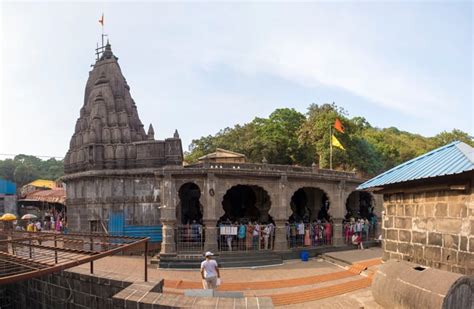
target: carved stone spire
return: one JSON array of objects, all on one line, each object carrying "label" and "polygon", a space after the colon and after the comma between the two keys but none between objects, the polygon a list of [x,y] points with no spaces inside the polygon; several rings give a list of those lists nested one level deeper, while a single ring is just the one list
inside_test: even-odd
[{"label": "carved stone spire", "polygon": [[148,129],[147,138],[150,140],[154,140],[154,130],[152,125],[151,122]]},{"label": "carved stone spire", "polygon": [[[181,144],[172,144],[168,142],[154,140],[154,130],[151,123],[147,134],[138,115],[137,107],[130,94],[130,88],[121,72],[117,57],[113,54],[110,43],[108,41],[103,53],[90,72],[84,95],[84,104],[81,109],[70,144],[70,148],[65,157],[65,173],[69,174],[86,170],[107,169],[118,169],[140,167],[155,167],[165,164],[182,164],[182,157]],[[166,154],[167,158],[161,149],[170,149]],[[174,138],[180,138],[176,130]]]},{"label": "carved stone spire", "polygon": [[177,128],[174,133],[173,137],[177,139],[180,138]]}]

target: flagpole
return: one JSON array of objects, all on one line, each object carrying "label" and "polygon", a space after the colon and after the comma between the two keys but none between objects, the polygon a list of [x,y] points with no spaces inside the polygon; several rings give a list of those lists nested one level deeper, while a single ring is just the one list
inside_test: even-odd
[{"label": "flagpole", "polygon": [[101,24],[102,28],[101,26],[102,32],[101,38],[102,40],[102,47],[104,47],[104,14],[102,14]]},{"label": "flagpole", "polygon": [[330,124],[330,138],[329,136],[330,144],[330,170],[332,170],[332,129]]}]

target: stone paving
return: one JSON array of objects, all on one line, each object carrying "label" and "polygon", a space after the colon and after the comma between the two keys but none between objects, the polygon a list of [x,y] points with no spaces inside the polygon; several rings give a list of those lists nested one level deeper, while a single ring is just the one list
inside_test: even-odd
[{"label": "stone paving", "polygon": [[[270,296],[275,306],[282,306],[286,308],[316,308],[320,307],[343,308],[380,308],[373,299],[370,289],[372,273],[380,262],[381,250],[377,249],[356,250],[333,253],[333,258],[343,262],[337,264],[348,265],[355,263],[350,267],[345,267],[320,259],[310,259],[307,263],[296,260],[286,261],[283,265],[257,268],[227,269],[221,269],[221,275],[223,282],[220,290],[235,291],[243,291],[247,297],[258,296]],[[195,288],[200,288],[200,274],[198,270],[177,270],[159,269],[149,266],[148,271],[149,280],[157,280],[164,279],[164,293],[169,295],[178,294],[183,294],[184,289]],[[94,269],[113,273],[131,281],[142,281],[144,269],[143,257],[136,257],[112,256],[94,262]],[[88,265],[82,265],[74,268],[78,271],[83,272],[88,269]],[[359,275],[362,271],[364,275]]]},{"label": "stone paving", "polygon": [[371,247],[363,250],[350,250],[346,251],[332,252],[324,254],[326,256],[344,262],[348,264],[358,262],[365,260],[370,260],[382,257],[382,252],[383,250],[379,247]]}]

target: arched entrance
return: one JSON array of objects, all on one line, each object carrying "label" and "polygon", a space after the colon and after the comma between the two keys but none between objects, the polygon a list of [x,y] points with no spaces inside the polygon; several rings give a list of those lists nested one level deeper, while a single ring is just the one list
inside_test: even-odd
[{"label": "arched entrance", "polygon": [[203,207],[200,203],[201,189],[194,183],[190,182],[182,185],[180,188],[178,193],[180,202],[177,208],[177,219],[179,223],[184,224],[190,224],[194,222],[201,223],[202,219],[202,215]]},{"label": "arched entrance", "polygon": [[364,240],[368,240],[372,237],[375,237],[377,228],[377,218],[374,212],[375,201],[371,193],[363,191],[352,191],[346,201],[346,212],[345,221],[343,229],[343,236],[345,239],[346,243],[350,243],[352,234],[358,235]]},{"label": "arched entrance", "polygon": [[327,194],[321,189],[313,187],[303,187],[294,192],[291,198],[290,205],[292,213],[288,221],[288,244],[290,248],[299,247],[305,247],[327,245],[331,245],[333,232],[329,212],[330,202]]},{"label": "arched entrance", "polygon": [[348,197],[346,201],[346,219],[352,218],[357,219],[361,218],[362,219],[366,219],[370,220],[374,215],[374,201],[373,197],[370,193],[363,191],[353,191]]},{"label": "arched entrance", "polygon": [[271,202],[268,193],[261,187],[253,185],[237,185],[230,188],[225,194],[222,202],[222,206],[225,213],[218,221],[224,221],[239,222],[243,221],[247,222],[252,221],[250,222],[268,223],[273,221],[269,213]]},{"label": "arched entrance", "polygon": [[204,230],[202,225],[203,207],[199,201],[201,194],[200,189],[195,183],[189,182],[182,185],[178,191],[179,201],[178,207],[176,207],[176,217],[178,223],[175,228],[176,252],[202,252],[204,241]]},{"label": "arched entrance", "polygon": [[307,223],[311,222],[315,220],[329,220],[329,210],[330,204],[329,199],[326,193],[322,190],[318,188],[310,187],[304,187],[297,190],[293,195],[291,199],[290,205],[292,212],[291,216],[289,217],[289,221],[294,222],[303,222]]},{"label": "arched entrance", "polygon": [[219,219],[218,242],[218,247],[220,251],[238,251],[261,250],[270,250],[273,248],[274,230],[274,223],[269,213],[271,202],[269,195],[262,187],[254,185],[237,185],[230,188],[223,197],[222,206],[225,214]]}]

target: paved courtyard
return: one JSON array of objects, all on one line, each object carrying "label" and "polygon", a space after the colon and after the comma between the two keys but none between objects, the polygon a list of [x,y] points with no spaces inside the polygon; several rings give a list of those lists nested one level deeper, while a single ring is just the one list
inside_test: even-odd
[{"label": "paved courtyard", "polygon": [[[371,248],[364,250],[355,250],[339,252],[330,254],[331,262],[321,258],[314,258],[306,262],[295,260],[285,261],[283,265],[267,267],[254,268],[222,269],[221,274],[223,285],[218,289],[243,291],[246,296],[268,296],[272,297],[274,304],[283,308],[316,308],[320,307],[343,308],[381,308],[374,301],[370,290],[371,276],[380,262],[381,248]],[[165,278],[164,293],[175,294],[183,294],[185,289],[194,288],[200,288],[200,274],[198,270],[181,270],[159,269],[152,265],[148,265],[148,271],[149,281],[157,281]],[[143,281],[144,266],[143,257],[131,256],[112,256],[94,262],[94,270],[102,272],[108,272],[123,280],[130,281]],[[85,272],[89,271],[89,265],[82,265],[72,269],[79,272]]]}]

